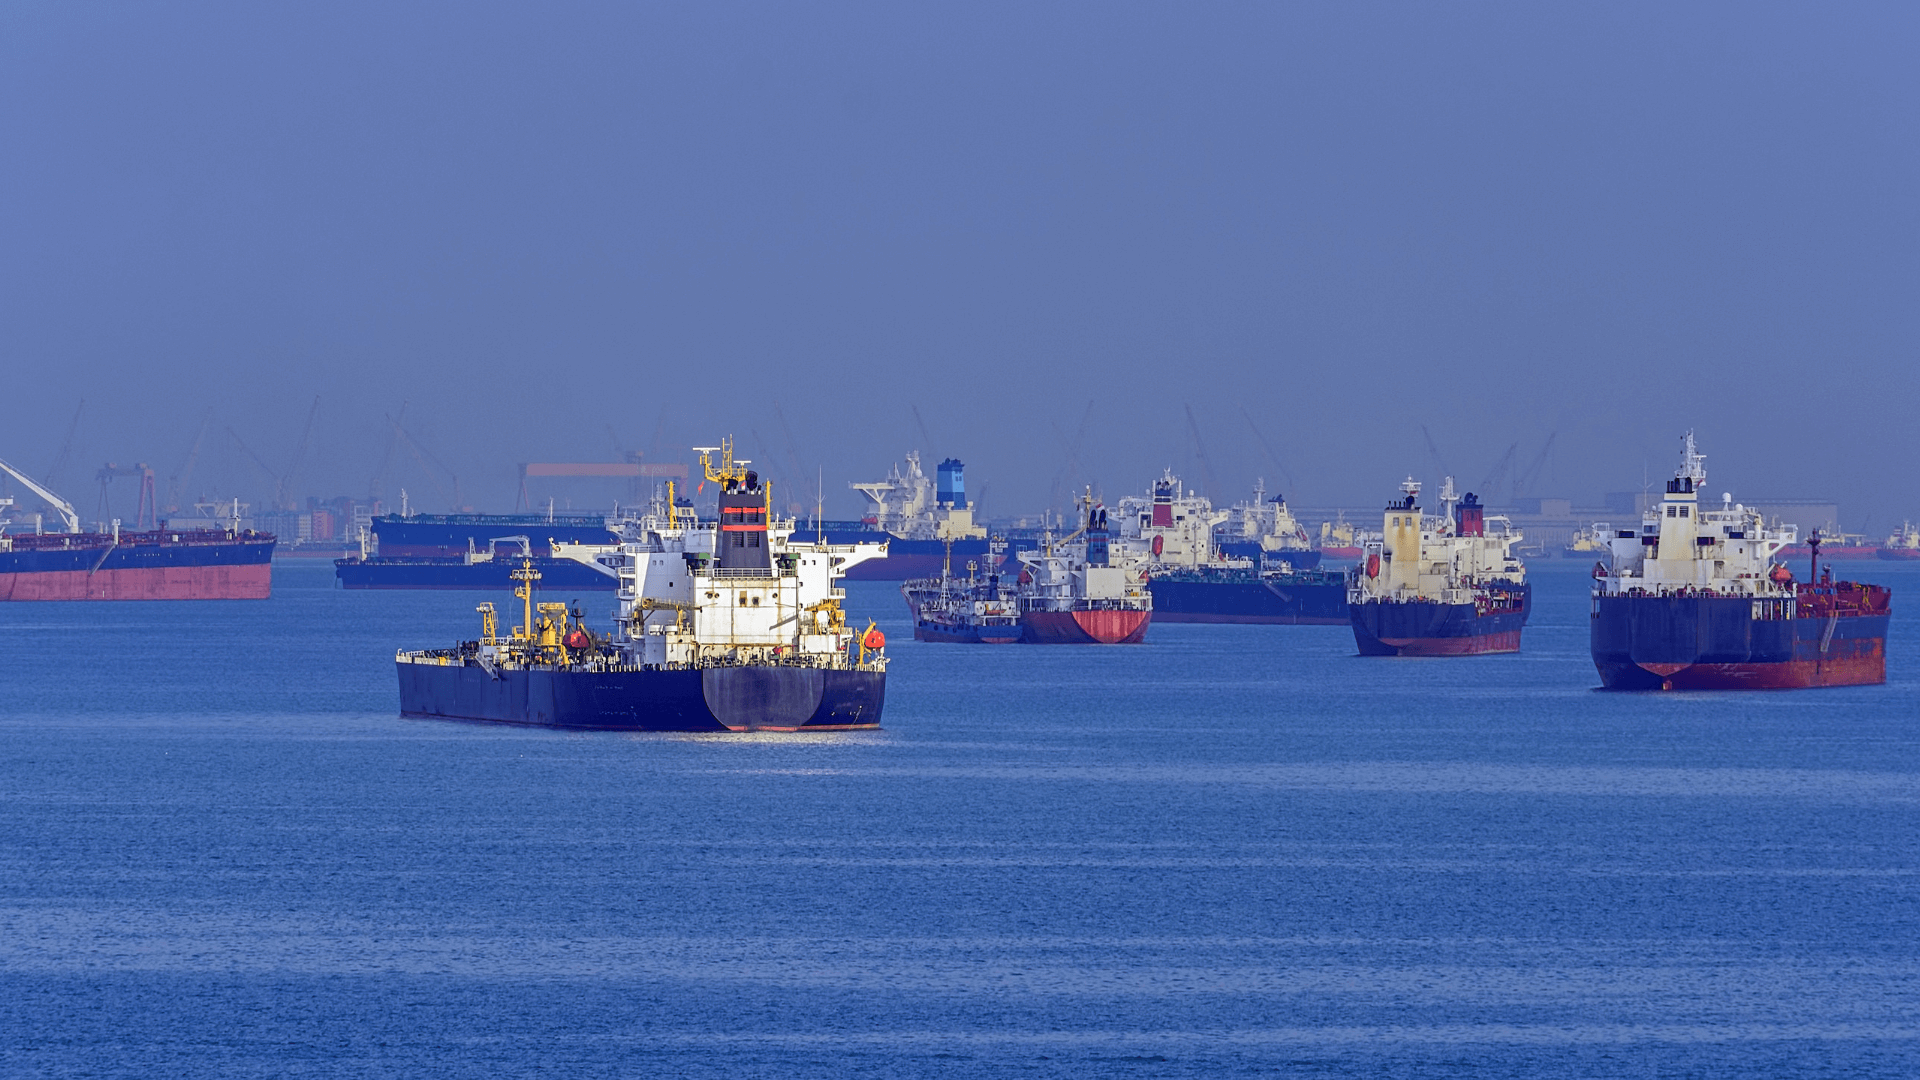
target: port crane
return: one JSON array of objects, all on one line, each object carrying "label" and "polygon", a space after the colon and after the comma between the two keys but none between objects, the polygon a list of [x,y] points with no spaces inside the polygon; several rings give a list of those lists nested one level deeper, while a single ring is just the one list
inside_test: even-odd
[{"label": "port crane", "polygon": [[72,505],[3,460],[0,460],[0,469],[20,483],[54,509],[61,518],[67,532],[77,534],[82,532],[77,512]]}]

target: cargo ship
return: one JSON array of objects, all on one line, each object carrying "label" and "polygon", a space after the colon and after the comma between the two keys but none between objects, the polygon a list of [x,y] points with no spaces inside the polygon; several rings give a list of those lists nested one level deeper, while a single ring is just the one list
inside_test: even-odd
[{"label": "cargo ship", "polygon": [[555,553],[616,582],[615,630],[606,636],[591,631],[565,604],[534,601],[542,573],[525,558],[513,572],[521,622],[502,636],[492,604],[481,604],[481,636],[451,648],[396,653],[401,713],[407,717],[461,719],[568,728],[690,732],[839,731],[878,728],[885,700],[885,638],[870,625],[863,632],[846,624],[838,582],[845,568],[886,555],[883,545],[791,544],[792,522],[772,520],[767,488],[727,442],[699,451],[708,480],[720,485],[717,520],[702,520],[668,502],[621,524],[616,545],[554,543]]},{"label": "cargo ship", "polygon": [[1875,550],[1875,557],[1885,560],[1897,561],[1920,560],[1920,528],[1909,522],[1904,522],[1900,530],[1890,535],[1885,545]]},{"label": "cargo ship", "polygon": [[1263,481],[1256,480],[1252,501],[1239,503],[1229,508],[1225,520],[1214,528],[1215,549],[1220,555],[1278,567],[1283,564],[1297,570],[1311,570],[1319,565],[1321,556],[1304,529],[1294,517],[1281,494],[1267,495]]},{"label": "cargo ship", "polygon": [[918,452],[913,450],[880,481],[848,484],[871,501],[861,521],[822,521],[796,531],[797,542],[823,542],[833,544],[888,544],[888,558],[863,563],[847,575],[850,580],[882,580],[903,581],[937,576],[948,557],[988,566],[990,555],[986,529],[974,523],[974,504],[966,498],[963,461],[952,457],[939,462],[933,481],[924,474]]},{"label": "cargo ship", "polygon": [[1707,472],[1691,431],[1684,437],[1682,460],[1662,499],[1636,529],[1620,529],[1611,540],[1610,561],[1595,566],[1591,613],[1591,653],[1604,688],[1625,690],[1782,689],[1883,683],[1891,596],[1887,587],[1832,579],[1831,568],[1820,568],[1818,532],[1809,537],[1808,581],[1797,583],[1790,568],[1774,558],[1795,541],[1795,527],[1769,528],[1761,514],[1723,494],[1718,508],[1700,501]]},{"label": "cargo ship", "polygon": [[1010,644],[1022,641],[1025,635],[1020,610],[1019,586],[1003,579],[996,569],[1005,552],[1005,542],[996,538],[989,542],[990,567],[969,560],[965,578],[952,573],[950,560],[939,577],[914,579],[903,584],[902,592],[915,621],[915,639],[920,641],[973,644]]},{"label": "cargo ship", "polygon": [[[1120,500],[1122,540],[1146,563],[1155,619],[1175,623],[1286,624],[1347,624],[1346,578],[1317,569],[1319,552],[1301,546],[1307,539],[1280,500],[1264,500],[1264,491],[1256,486],[1256,501],[1221,515],[1204,496],[1187,490],[1169,469],[1152,484],[1146,497],[1130,496]],[[1217,526],[1241,537],[1242,550],[1220,542]]]},{"label": "cargo ship", "polygon": [[83,532],[72,505],[2,461],[0,468],[54,509],[66,531],[9,535],[0,529],[0,601],[267,599],[271,593],[271,558],[277,538],[242,527],[237,508],[228,528],[171,529],[163,519],[152,529],[124,530],[116,520],[103,531]]},{"label": "cargo ship", "polygon": [[1049,538],[1039,550],[1018,552],[1022,568],[1017,580],[1023,642],[1035,644],[1132,644],[1142,642],[1154,613],[1154,600],[1147,584],[1144,560],[1129,554],[1129,545],[1113,543],[1107,508],[1089,498],[1081,502],[1082,527],[1056,543]]},{"label": "cargo ship", "polygon": [[[619,541],[606,515],[533,513],[502,515],[470,514],[428,515],[400,514],[374,516],[359,551],[335,560],[336,578],[342,589],[463,590],[502,591],[512,587],[511,573],[530,558],[548,588],[602,592],[614,588],[604,577],[571,561],[553,558],[553,542],[613,546]],[[518,547],[517,559],[500,554]]]},{"label": "cargo ship", "polygon": [[1364,554],[1359,535],[1352,525],[1344,520],[1344,513],[1336,513],[1336,520],[1320,524],[1317,548],[1324,559],[1358,560]]},{"label": "cargo ship", "polygon": [[1361,655],[1442,656],[1517,652],[1530,610],[1531,588],[1513,548],[1523,539],[1503,516],[1488,517],[1472,492],[1456,499],[1451,476],[1442,484],[1440,516],[1425,516],[1417,502],[1421,484],[1410,477],[1400,486],[1404,496],[1386,506],[1381,539],[1367,541],[1363,563],[1349,572],[1349,616]]}]

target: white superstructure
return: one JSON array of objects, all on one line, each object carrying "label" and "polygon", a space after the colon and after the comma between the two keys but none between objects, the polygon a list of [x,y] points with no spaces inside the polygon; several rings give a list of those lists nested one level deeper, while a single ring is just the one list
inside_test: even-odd
[{"label": "white superstructure", "polygon": [[[671,667],[753,663],[832,667],[851,662],[866,636],[845,623],[839,579],[854,565],[886,555],[886,543],[837,544],[793,543],[794,521],[767,518],[757,478],[727,454],[717,469],[702,455],[709,478],[728,485],[721,520],[701,520],[668,498],[655,500],[648,512],[611,523],[621,540],[616,546],[554,542],[553,555],[585,564],[617,580],[614,643],[626,663]],[[765,543],[763,565],[730,565],[724,546]],[[726,521],[728,501],[739,490],[735,503],[754,505],[733,511],[741,523]],[[869,665],[884,659],[864,658]]]},{"label": "white superstructure", "polygon": [[1141,556],[1159,566],[1192,568],[1218,563],[1212,528],[1228,520],[1227,511],[1215,511],[1207,497],[1187,490],[1169,468],[1152,486],[1150,496],[1126,496],[1119,500],[1116,512],[1119,535],[1131,554],[1137,547]]},{"label": "white superstructure", "polygon": [[952,540],[985,538],[987,531],[973,522],[974,504],[963,500],[947,501],[939,498],[933,481],[923,472],[917,450],[906,454],[904,471],[899,463],[892,466],[886,479],[869,483],[850,483],[849,487],[866,495],[871,502],[867,516],[877,528],[901,539],[922,540]]},{"label": "white superstructure", "polygon": [[1452,477],[1446,477],[1441,490],[1442,513],[1435,515],[1424,514],[1417,502],[1422,485],[1410,477],[1401,485],[1404,498],[1388,505],[1384,513],[1382,535],[1365,541],[1363,562],[1350,579],[1349,598],[1352,603],[1374,600],[1458,604],[1475,602],[1475,591],[1491,585],[1523,584],[1526,570],[1512,549],[1524,538],[1505,516],[1485,516],[1472,492],[1456,498]]},{"label": "white superstructure", "polygon": [[1683,458],[1660,503],[1651,507],[1638,530],[1618,529],[1609,540],[1609,564],[1596,569],[1596,593],[1604,595],[1692,592],[1783,599],[1795,596],[1791,575],[1773,557],[1797,539],[1794,525],[1770,528],[1761,512],[1733,501],[1731,493],[1722,493],[1718,507],[1699,498],[1706,479],[1703,454],[1698,453],[1692,431],[1683,438]]},{"label": "white superstructure", "polygon": [[1310,551],[1313,546],[1305,530],[1293,516],[1283,497],[1278,495],[1268,498],[1262,481],[1256,481],[1252,501],[1239,503],[1230,508],[1221,531],[1221,539],[1227,542],[1257,543],[1264,557],[1283,558],[1287,553]]}]

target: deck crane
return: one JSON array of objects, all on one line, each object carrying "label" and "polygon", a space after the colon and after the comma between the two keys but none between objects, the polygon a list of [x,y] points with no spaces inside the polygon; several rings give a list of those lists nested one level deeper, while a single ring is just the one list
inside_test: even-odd
[{"label": "deck crane", "polygon": [[1550,434],[1539,454],[1527,470],[1515,478],[1513,489],[1513,498],[1515,502],[1522,498],[1531,487],[1551,455],[1558,431]]},{"label": "deck crane", "polygon": [[1185,414],[1190,435],[1192,439],[1197,461],[1201,468],[1205,487],[1205,492],[1209,499],[1216,499],[1220,497],[1216,477],[1202,440],[1199,427],[1196,421],[1190,403],[1185,408]]},{"label": "deck crane", "polygon": [[62,519],[67,532],[77,534],[81,532],[79,519],[76,511],[72,505],[3,460],[0,460],[0,471],[4,471],[53,508]]},{"label": "deck crane", "polygon": [[296,510],[297,506],[293,498],[293,486],[307,454],[309,448],[320,399],[317,394],[308,416],[303,436],[287,471],[280,477],[275,494],[275,508],[282,510]]},{"label": "deck crane", "polygon": [[212,422],[212,414],[210,410],[198,431],[182,470],[169,477],[168,513],[175,513],[179,511],[181,498],[189,486],[207,432]]}]

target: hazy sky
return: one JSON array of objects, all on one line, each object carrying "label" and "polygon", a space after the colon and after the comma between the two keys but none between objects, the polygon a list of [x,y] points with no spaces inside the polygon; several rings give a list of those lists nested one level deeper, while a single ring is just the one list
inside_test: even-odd
[{"label": "hazy sky", "polygon": [[[1061,477],[1069,446],[1111,499],[1172,464],[1197,483],[1189,405],[1223,495],[1263,475],[1302,504],[1376,508],[1405,473],[1437,474],[1422,426],[1465,486],[1479,486],[1511,443],[1524,471],[1555,435],[1532,492],[1587,500],[1671,472],[1683,429],[1698,428],[1716,492],[1840,498],[1851,527],[1920,516],[1915,460],[1919,17],[1911,5],[1229,4],[79,4],[11,2],[0,11],[0,457],[42,474],[86,399],[61,488],[86,509],[105,459],[179,469],[204,418],[214,418],[194,486],[260,499],[268,486],[228,434],[283,471],[316,394],[322,404],[299,494],[364,494],[380,467],[395,414],[484,510],[512,506],[516,462],[666,452],[730,432],[782,474],[824,472],[830,513],[858,507],[845,481],[876,477],[908,447],[962,457],[993,514],[1038,509]],[[430,511],[445,501],[406,450],[386,478]]]}]

